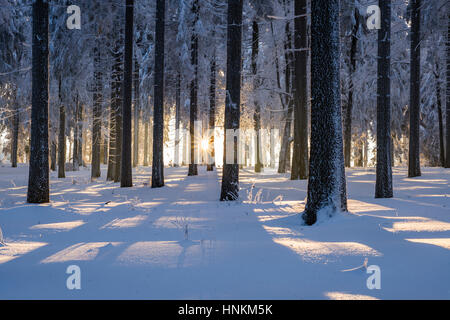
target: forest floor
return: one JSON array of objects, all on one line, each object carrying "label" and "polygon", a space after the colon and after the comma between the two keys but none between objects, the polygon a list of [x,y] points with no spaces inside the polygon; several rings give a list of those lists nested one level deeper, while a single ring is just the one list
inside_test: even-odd
[{"label": "forest floor", "polygon": [[[307,181],[290,181],[287,175],[281,175],[270,169],[258,175],[248,170],[241,170],[241,199],[237,202],[219,202],[220,172],[206,172],[204,167],[199,167],[199,177],[187,177],[187,168],[165,168],[166,187],[152,190],[149,186],[151,169],[142,167],[134,171],[134,187],[122,190],[117,183],[105,182],[105,167],[99,180],[91,183],[89,169],[66,173],[67,179],[56,179],[56,173],[51,173],[51,204],[36,205],[26,204],[28,166],[11,169],[7,165],[0,167],[0,222],[6,246],[0,246],[0,299],[450,299],[450,169],[423,168],[422,177],[409,179],[405,168],[394,168],[394,199],[374,199],[375,169],[347,169],[349,213],[341,213],[329,219],[321,219],[314,227],[303,226],[299,213],[304,209]],[[368,290],[366,282],[371,275],[363,268],[345,271],[362,265],[367,257],[369,265],[379,265],[381,273],[381,289]],[[68,265],[78,265],[81,271],[81,290],[67,290]]]}]

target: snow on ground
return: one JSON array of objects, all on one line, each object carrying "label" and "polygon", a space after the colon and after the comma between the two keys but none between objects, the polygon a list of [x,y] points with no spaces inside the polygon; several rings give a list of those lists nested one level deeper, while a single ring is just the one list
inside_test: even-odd
[{"label": "snow on ground", "polygon": [[[90,169],[67,173],[67,179],[57,179],[54,172],[51,176],[51,204],[33,205],[26,203],[28,168],[24,166],[14,169],[4,166],[0,168],[0,222],[6,246],[0,246],[0,299],[310,299],[450,299],[450,173],[448,169],[424,168],[422,178],[406,179],[406,168],[394,168],[394,199],[374,199],[374,169],[353,169],[347,171],[350,213],[343,213],[310,227],[302,225],[299,213],[303,210],[306,193],[306,181],[290,181],[287,175],[280,175],[269,169],[258,176],[249,170],[241,171],[241,201],[234,203],[219,202],[220,178],[216,172],[206,172],[202,166],[198,177],[187,177],[187,168],[166,168],[166,188],[154,189],[149,188],[150,168],[140,168],[134,172],[134,188],[121,189],[118,184],[103,181],[89,182]],[[369,276],[364,268],[342,272],[362,265],[367,257],[369,265],[378,265],[381,270],[381,289],[368,290],[366,283]],[[81,268],[81,290],[68,290],[66,269],[71,264]]]}]

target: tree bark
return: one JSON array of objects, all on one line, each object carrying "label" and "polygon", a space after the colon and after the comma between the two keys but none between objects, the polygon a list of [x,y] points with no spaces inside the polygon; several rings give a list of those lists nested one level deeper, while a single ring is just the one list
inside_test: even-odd
[{"label": "tree bark", "polygon": [[137,167],[139,163],[139,124],[140,102],[140,78],[139,71],[140,67],[136,56],[134,66],[134,117],[133,130],[134,134],[133,139],[133,167]]},{"label": "tree bark", "polygon": [[180,163],[180,158],[179,154],[180,148],[180,127],[181,113],[180,115],[181,107],[181,76],[180,72],[178,72],[176,82],[176,92],[175,123],[175,140],[174,161],[174,167],[178,167]]},{"label": "tree bark", "polygon": [[196,32],[196,26],[199,16],[199,5],[198,0],[194,0],[193,3],[192,11],[194,18],[192,25],[191,53],[191,64],[194,70],[193,78],[191,82],[190,105],[190,151],[190,161],[188,173],[188,176],[194,176],[198,175],[197,155],[198,153],[198,139],[200,138],[195,136],[195,123],[198,117],[197,113],[198,113],[198,46],[198,36]]},{"label": "tree bark", "polygon": [[73,153],[73,171],[78,171],[79,169],[78,149],[79,137],[79,126],[78,122],[79,106],[78,95],[76,95],[75,104],[74,120],[74,124]]},{"label": "tree bark", "polygon": [[420,159],[420,77],[420,25],[421,21],[420,14],[421,0],[412,0],[411,23],[411,56],[410,69],[411,67],[410,76],[410,123],[409,152],[408,177],[414,177],[421,176]]},{"label": "tree bark", "polygon": [[306,224],[310,225],[315,224],[319,210],[329,215],[336,211],[347,210],[347,205],[343,149],[340,92],[340,49],[339,26],[339,0],[317,0],[311,2],[311,92],[312,96],[311,117],[311,146],[307,200],[305,211],[303,217]]},{"label": "tree bark", "polygon": [[30,160],[27,199],[28,203],[44,203],[49,202],[49,165],[48,130],[49,92],[48,88],[49,48],[48,42],[49,26],[49,7],[48,3],[41,0],[36,0],[32,7],[32,93],[31,127],[30,150]]},{"label": "tree bark", "polygon": [[216,92],[216,54],[214,48],[213,58],[212,56],[210,67],[210,96],[209,123],[209,127],[211,136],[209,137],[208,150],[208,155],[212,158],[211,162],[207,166],[207,171],[213,171],[215,166],[215,135],[214,137],[215,131],[215,126]]},{"label": "tree bark", "polygon": [[354,15],[355,22],[352,29],[351,38],[350,58],[349,77],[349,88],[347,105],[345,109],[344,132],[344,151],[345,167],[351,167],[351,151],[352,129],[352,122],[353,100],[353,95],[354,91],[353,84],[353,74],[356,68],[356,55],[358,39],[359,21],[357,8],[356,10],[355,8]]},{"label": "tree bark", "polygon": [[254,122],[254,127],[256,134],[256,155],[255,172],[260,173],[263,167],[262,162],[260,158],[261,152],[261,139],[260,135],[261,123],[261,108],[258,99],[258,90],[260,83],[258,76],[258,70],[257,66],[259,51],[259,28],[258,24],[255,19],[252,24],[252,63],[251,61],[253,80],[253,96],[255,109],[253,118]]},{"label": "tree bark", "polygon": [[286,101],[285,105],[287,106],[284,131],[282,141],[279,159],[278,173],[286,173],[287,168],[291,167],[290,166],[291,148],[291,129],[292,117],[294,106],[294,100],[289,96],[292,92],[291,80],[292,76],[292,70],[291,65],[293,61],[293,56],[290,50],[292,49],[290,24],[286,23],[285,31],[286,35],[285,52],[285,59],[286,63],[285,72],[285,88],[286,94]]},{"label": "tree bark", "polygon": [[450,168],[450,9],[448,8],[450,4],[447,4],[447,13],[448,17],[447,22],[447,32],[446,55],[447,53],[446,60],[447,64],[446,77],[446,143],[445,166],[446,168]]},{"label": "tree bark", "polygon": [[18,107],[16,104],[13,111],[12,122],[12,131],[11,152],[11,165],[14,169],[15,168],[17,167],[18,157],[18,148],[19,128],[20,121],[19,118],[19,112]]},{"label": "tree bark", "polygon": [[294,38],[295,55],[294,74],[294,85],[293,90],[295,110],[294,111],[294,146],[291,175],[291,180],[306,179],[308,176],[308,125],[307,84],[308,43],[307,30],[307,0],[295,0],[295,14],[294,25],[295,29]]},{"label": "tree bark", "polygon": [[164,62],[165,21],[165,0],[157,0],[156,9],[155,45],[155,67],[154,90],[154,109],[153,132],[153,150],[152,173],[152,188],[164,187],[164,162],[163,158],[164,110]]},{"label": "tree bark", "polygon": [[234,157],[234,163],[227,163],[227,149],[232,149],[227,147],[227,130],[238,130],[240,127],[240,98],[241,76],[242,18],[243,0],[228,0],[227,39],[227,64],[226,87],[225,116],[224,127],[225,131],[224,146],[224,159],[220,200],[227,201],[237,200],[239,196],[239,165],[237,160],[238,150],[238,141],[234,138],[234,143],[230,142],[230,145],[233,145]]},{"label": "tree bark", "polygon": [[389,198],[393,197],[392,179],[391,142],[391,117],[390,86],[391,42],[391,0],[379,0],[379,5],[381,13],[381,29],[378,30],[378,69],[377,92],[377,154],[376,177],[375,198]]},{"label": "tree bark", "polygon": [[123,123],[122,148],[121,171],[121,187],[132,187],[132,152],[131,148],[132,144],[132,118],[131,114],[133,69],[133,22],[134,0],[126,0],[126,14],[125,37],[124,73],[123,88]]},{"label": "tree bark", "polygon": [[94,81],[93,108],[93,123],[92,136],[91,175],[91,179],[95,179],[101,176],[100,165],[101,157],[100,159],[101,137],[102,109],[102,77],[100,64],[101,54],[99,48],[95,46],[94,51]]},{"label": "tree bark", "polygon": [[65,113],[65,109],[64,105],[61,105],[59,109],[59,124],[58,147],[58,178],[65,178],[65,169],[66,155],[65,126],[66,118]]}]

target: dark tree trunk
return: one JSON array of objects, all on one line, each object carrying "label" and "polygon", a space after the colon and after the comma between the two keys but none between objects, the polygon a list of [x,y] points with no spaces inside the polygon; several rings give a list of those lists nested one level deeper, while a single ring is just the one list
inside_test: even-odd
[{"label": "dark tree trunk", "polygon": [[78,121],[79,107],[78,96],[77,94],[75,101],[74,125],[74,129],[73,148],[73,171],[78,171],[79,169],[78,149],[79,139],[79,125]]},{"label": "dark tree trunk", "polygon": [[79,164],[83,166],[84,168],[85,164],[83,158],[83,105],[81,102],[80,105],[78,117],[78,123],[79,127],[78,131],[79,131],[78,146],[77,155],[78,153]]},{"label": "dark tree trunk", "polygon": [[132,144],[132,118],[131,114],[132,102],[132,91],[133,69],[133,18],[134,0],[126,0],[126,14],[125,37],[124,73],[123,88],[123,122],[122,149],[121,172],[121,187],[132,187],[132,152],[131,148]]},{"label": "dark tree trunk", "polygon": [[381,28],[378,32],[378,69],[377,92],[377,150],[376,183],[375,198],[389,198],[393,197],[392,179],[391,142],[391,121],[390,82],[391,28],[391,0],[379,0],[379,5],[381,12]]},{"label": "dark tree trunk", "polygon": [[17,167],[18,149],[19,127],[20,122],[19,117],[19,113],[18,106],[16,105],[13,112],[12,121],[12,131],[11,152],[11,165],[14,169],[15,168]]},{"label": "dark tree trunk", "polygon": [[32,11],[32,83],[32,99],[31,122],[30,157],[29,175],[27,197],[27,202],[32,203],[44,203],[49,202],[49,167],[48,128],[49,94],[48,87],[49,47],[48,43],[49,21],[49,5],[42,0],[38,0],[33,4]]},{"label": "dark tree trunk", "polygon": [[412,0],[411,23],[411,41],[410,84],[410,126],[409,149],[408,177],[414,177],[421,176],[420,161],[420,82],[420,25],[421,21],[420,14],[421,0]]},{"label": "dark tree trunk", "polygon": [[339,16],[339,0],[317,0],[311,2],[311,92],[312,96],[311,117],[311,146],[307,201],[304,216],[305,223],[310,225],[315,224],[319,210],[329,215],[336,211],[347,209],[345,174],[343,150],[340,93],[340,61]]},{"label": "dark tree trunk", "polygon": [[51,148],[50,152],[51,164],[50,168],[52,171],[56,171],[57,163],[57,145],[55,141],[53,139],[51,142]]},{"label": "dark tree trunk", "polygon": [[439,142],[440,156],[439,154],[440,165],[445,168],[445,158],[444,135],[444,129],[443,120],[442,103],[441,101],[442,97],[440,84],[439,69],[439,64],[436,62],[435,80],[436,84],[436,102],[438,113],[439,135]]},{"label": "dark tree trunk", "polygon": [[61,104],[59,111],[59,123],[58,146],[58,178],[65,178],[65,169],[66,155],[65,126],[66,119],[65,112],[65,107]]},{"label": "dark tree trunk", "polygon": [[194,70],[193,78],[191,82],[190,105],[190,151],[190,163],[189,165],[188,176],[194,176],[198,175],[198,170],[197,166],[198,142],[199,137],[195,137],[195,123],[197,120],[198,104],[198,36],[196,33],[196,26],[199,16],[199,7],[198,0],[194,0],[193,4],[192,11],[194,18],[192,25],[191,53],[191,64]]},{"label": "dark tree trunk", "polygon": [[447,64],[446,77],[446,143],[445,166],[446,168],[450,168],[450,11],[448,8],[447,11],[448,17],[447,21],[448,25],[447,35],[446,52],[447,56],[446,59]]},{"label": "dark tree trunk", "polygon": [[136,56],[135,60],[134,77],[134,119],[133,129],[134,133],[133,140],[133,167],[137,167],[139,163],[139,124],[140,102],[140,84],[139,86],[140,80],[139,70],[140,68],[139,63]]},{"label": "dark tree trunk", "polygon": [[215,48],[214,53],[211,60],[210,71],[210,99],[209,120],[209,124],[210,134],[208,146],[208,156],[212,159],[209,162],[208,160],[207,171],[213,171],[215,166],[215,145],[214,147],[215,139],[214,135],[215,129],[215,120],[216,98],[216,59]]},{"label": "dark tree trunk", "polygon": [[[238,142],[236,138],[233,142],[227,142],[226,130],[238,130],[240,127],[240,98],[241,76],[242,18],[243,0],[228,0],[227,40],[227,64],[226,87],[225,115],[224,124],[225,133],[224,138],[224,159],[220,200],[223,201],[237,200],[239,196],[239,165],[237,160],[238,150]],[[227,163],[227,148],[227,144],[233,145],[234,163]]]},{"label": "dark tree trunk", "polygon": [[176,111],[175,118],[175,136],[174,165],[176,167],[178,167],[180,162],[180,158],[179,154],[180,148],[180,127],[181,113],[180,115],[181,107],[181,75],[179,71],[178,73],[176,83],[176,108],[175,113]]},{"label": "dark tree trunk", "polygon": [[[291,146],[291,129],[292,117],[294,106],[294,102],[291,96],[286,95],[286,102],[287,110],[285,120],[285,124],[281,147],[279,158],[278,173],[285,173],[290,166]],[[291,64],[293,61],[293,56],[291,52],[292,47],[291,40],[291,33],[290,24],[286,23],[285,31],[286,35],[285,54],[286,67],[285,68],[285,89],[286,93],[291,94],[292,92],[291,84],[292,72]]]},{"label": "dark tree trunk", "polygon": [[252,74],[254,78],[253,81],[253,96],[255,109],[254,114],[254,127],[256,134],[256,155],[255,172],[257,173],[261,172],[263,166],[260,158],[261,152],[260,130],[261,128],[261,108],[258,99],[258,89],[260,85],[260,82],[257,74],[258,72],[257,64],[259,52],[259,28],[258,24],[256,20],[254,20],[252,26]]},{"label": "dark tree trunk", "polygon": [[164,111],[164,52],[165,30],[165,0],[157,0],[156,9],[155,47],[155,65],[154,88],[154,109],[153,132],[153,150],[152,173],[152,188],[164,187],[164,168],[163,151]]},{"label": "dark tree trunk", "polygon": [[349,77],[349,86],[348,99],[347,104],[345,109],[344,132],[344,151],[345,167],[351,167],[351,151],[352,129],[352,122],[353,100],[353,94],[354,90],[353,85],[353,73],[355,72],[356,62],[356,55],[358,39],[359,21],[359,15],[357,11],[359,9],[355,9],[354,16],[355,22],[352,29],[351,38],[350,58]]},{"label": "dark tree trunk", "polygon": [[306,179],[308,176],[308,128],[307,95],[307,69],[308,57],[307,16],[307,0],[295,0],[295,17],[294,21],[295,27],[294,37],[295,57],[293,87],[294,105],[294,146],[291,175],[291,180]]},{"label": "dark tree trunk", "polygon": [[94,51],[94,83],[93,106],[93,119],[92,140],[92,144],[91,179],[95,179],[101,176],[100,165],[101,157],[100,153],[101,143],[101,134],[102,112],[102,79],[101,68],[100,64],[101,54],[99,48],[95,46]]}]

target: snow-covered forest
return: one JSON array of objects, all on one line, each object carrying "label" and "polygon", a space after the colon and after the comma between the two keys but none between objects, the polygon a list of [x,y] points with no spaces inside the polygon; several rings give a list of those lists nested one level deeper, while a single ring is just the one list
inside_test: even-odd
[{"label": "snow-covered forest", "polygon": [[[446,0],[73,0],[0,0],[0,299],[146,298],[151,299],[428,299],[450,299],[450,2]],[[69,265],[81,269],[81,280],[69,284]],[[375,268],[382,279],[366,280]]]}]

